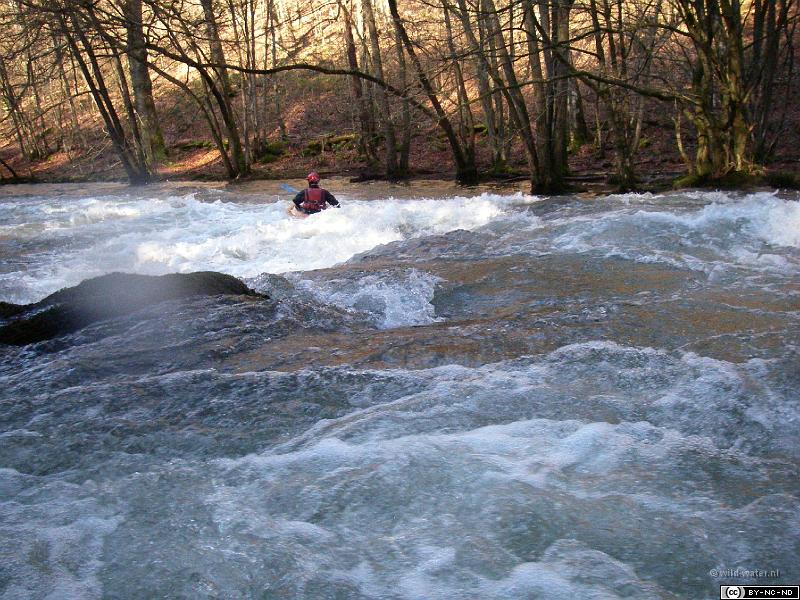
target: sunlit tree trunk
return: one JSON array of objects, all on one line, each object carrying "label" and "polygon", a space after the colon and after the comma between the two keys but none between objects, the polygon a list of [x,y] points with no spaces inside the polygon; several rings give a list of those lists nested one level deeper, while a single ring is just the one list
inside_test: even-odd
[{"label": "sunlit tree trunk", "polygon": [[[492,89],[488,73],[484,66],[480,56],[486,56],[489,45],[486,32],[485,19],[482,15],[478,15],[476,19],[478,34],[477,52],[473,52],[472,63],[476,76],[480,103],[484,117],[489,144],[492,152],[491,171],[498,174],[506,169],[506,160],[505,145],[503,137],[503,128],[502,95]],[[472,20],[467,14],[466,19],[462,19],[462,26],[472,28],[471,24]],[[495,110],[495,99],[497,103],[497,110]]]},{"label": "sunlit tree trunk", "polygon": [[154,100],[144,33],[143,22],[142,0],[124,0],[123,9],[126,22],[127,36],[127,47],[128,65],[135,108],[138,116],[142,142],[148,160],[152,165],[158,160],[166,156],[166,148],[162,129],[157,114]]},{"label": "sunlit tree trunk", "polygon": [[500,72],[494,68],[490,60],[479,53],[479,45],[469,25],[468,12],[465,0],[458,0],[459,9],[466,36],[472,51],[477,53],[490,76],[501,90],[507,102],[510,115],[524,143],[531,180],[532,191],[554,190],[556,187],[550,178],[550,173],[542,170],[537,151],[535,139],[525,99],[510,56],[504,40],[496,8],[492,0],[482,0],[481,6],[483,14],[487,17],[487,34],[490,38],[495,35],[498,42],[496,48]]},{"label": "sunlit tree trunk", "polygon": [[[268,27],[270,39],[269,43],[270,47],[271,63],[273,68],[278,65],[277,51],[278,47],[278,25],[277,8],[275,4],[275,0],[267,0],[267,11]],[[281,92],[277,75],[272,75],[272,92],[275,117],[278,123],[281,139],[285,141],[288,137],[286,126],[282,113]]]},{"label": "sunlit tree trunk", "polygon": [[[772,158],[774,150],[784,126],[788,108],[791,104],[791,87],[787,82],[791,81],[795,71],[794,48],[794,31],[798,18],[798,3],[791,0],[755,0],[753,8],[753,38],[748,78],[748,83],[753,88],[751,110],[754,120],[753,125],[754,157],[757,162],[765,163]],[[784,102],[780,104],[775,103],[779,96],[782,88]],[[784,73],[782,80],[778,77],[782,61]]]},{"label": "sunlit tree trunk", "polygon": [[543,172],[549,172],[553,170],[551,148],[552,148],[549,106],[547,100],[548,93],[546,76],[542,65],[544,61],[544,54],[539,41],[537,18],[535,12],[536,8],[533,3],[529,3],[525,8],[524,16],[526,29],[526,41],[528,49],[529,61],[533,82],[532,87],[537,149],[539,154],[540,168]]},{"label": "sunlit tree trunk", "polygon": [[4,60],[0,56],[0,85],[2,88],[3,96],[5,97],[6,109],[11,120],[15,136],[22,155],[30,159],[32,155],[27,146],[24,131],[24,126],[21,120],[17,95],[11,82]]},{"label": "sunlit tree trunk", "polygon": [[[146,165],[140,161],[135,149],[127,139],[124,128],[115,108],[96,55],[84,32],[84,27],[75,15],[71,13],[69,17],[72,28],[68,27],[65,17],[61,19],[63,35],[68,42],[106,127],[107,132],[127,174],[129,182],[134,185],[147,184],[150,180],[150,173]],[[88,63],[84,58],[84,54],[88,59]]]},{"label": "sunlit tree trunk", "polygon": [[214,11],[212,0],[200,0],[204,13],[207,39],[209,46],[211,60],[214,65],[213,70],[219,83],[219,89],[213,88],[221,113],[230,145],[231,158],[238,176],[249,174],[250,166],[242,144],[238,126],[236,122],[231,99],[234,95],[226,67],[226,60],[218,30],[217,20]]},{"label": "sunlit tree trunk", "polygon": [[[381,129],[384,139],[386,173],[390,178],[398,176],[397,147],[395,132],[391,117],[391,113],[386,90],[378,85],[375,92],[380,114],[380,121]],[[361,6],[368,32],[370,48],[372,73],[381,80],[385,80],[383,65],[383,59],[381,55],[380,43],[372,4],[372,0],[362,0]]]},{"label": "sunlit tree trunk", "polygon": [[[373,123],[370,117],[369,104],[365,97],[361,78],[357,76],[350,76],[352,98],[357,108],[359,129],[357,143],[359,154],[365,158],[369,169],[373,169],[377,166],[378,160],[373,147],[374,133]],[[343,32],[348,65],[351,70],[358,71],[359,67],[356,44],[353,34],[353,23],[350,11],[346,7],[341,6],[344,16]]]},{"label": "sunlit tree trunk", "polygon": [[446,113],[428,76],[422,66],[412,42],[404,26],[397,7],[396,0],[388,0],[388,4],[396,28],[408,56],[412,64],[418,80],[432,106],[437,118],[437,123],[442,129],[449,143],[456,166],[456,179],[463,183],[475,183],[478,179],[478,174],[475,162],[464,152],[457,135]]},{"label": "sunlit tree trunk", "polygon": [[443,8],[446,35],[448,48],[451,55],[450,59],[455,79],[458,111],[459,117],[458,121],[461,143],[468,161],[475,163],[475,124],[461,67],[457,54],[453,38],[453,32],[449,11],[445,0]]},{"label": "sunlit tree trunk", "polygon": [[[404,99],[402,103],[400,128],[401,130],[401,140],[399,146],[399,152],[398,171],[399,175],[404,177],[409,174],[409,165],[412,133],[411,126],[411,106],[409,101]],[[394,23],[395,43],[399,69],[400,87],[406,95],[409,93],[408,86],[408,81],[407,66],[400,31]]]},{"label": "sunlit tree trunk", "polygon": [[125,72],[121,58],[116,50],[112,48],[111,53],[119,87],[119,97],[121,98],[127,114],[130,133],[132,140],[131,149],[136,155],[136,159],[137,163],[144,165],[148,172],[152,172],[143,145],[140,126],[138,121]]},{"label": "sunlit tree trunk", "polygon": [[[67,147],[68,152],[74,144],[75,144],[75,137],[85,145],[78,119],[78,111],[71,87],[70,81],[65,69],[64,62],[64,54],[62,48],[62,41],[51,31],[51,36],[55,60],[59,75],[61,91],[69,105],[70,122],[71,126],[70,144]],[[62,136],[65,135],[62,128]]]},{"label": "sunlit tree trunk", "polygon": [[748,113],[749,90],[746,84],[744,70],[744,25],[740,0],[711,0],[701,3],[690,0],[675,0],[693,41],[697,56],[693,86],[699,101],[689,115],[698,132],[698,145],[695,163],[695,173],[702,177],[718,178],[733,172],[750,173],[757,170],[750,141],[751,119]]}]

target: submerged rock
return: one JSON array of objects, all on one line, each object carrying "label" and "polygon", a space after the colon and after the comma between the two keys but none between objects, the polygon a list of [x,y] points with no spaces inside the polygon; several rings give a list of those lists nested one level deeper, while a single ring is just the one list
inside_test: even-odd
[{"label": "submerged rock", "polygon": [[84,281],[76,286],[60,290],[36,303],[23,305],[0,302],[0,319],[7,319],[0,329],[0,344],[24,345],[45,340],[76,331],[92,323],[129,314],[151,305],[165,301],[195,296],[234,295],[257,296],[266,297],[248,288],[241,280],[232,276],[215,272],[196,272],[187,274],[170,274],[159,276],[113,273]]}]

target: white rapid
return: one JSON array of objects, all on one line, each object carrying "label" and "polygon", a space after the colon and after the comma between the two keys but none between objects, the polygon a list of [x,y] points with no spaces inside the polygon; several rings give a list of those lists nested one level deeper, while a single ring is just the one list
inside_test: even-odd
[{"label": "white rapid", "polygon": [[[29,302],[94,275],[116,270],[149,273],[211,269],[236,275],[271,298],[205,297],[164,303],[54,339],[23,347],[0,346],[0,600],[134,598],[361,600],[718,598],[720,583],[800,584],[800,204],[797,193],[683,193],[547,198],[485,190],[436,192],[433,185],[404,194],[375,185],[337,193],[344,206],[300,222],[290,218],[275,194],[172,188],[143,193],[97,187],[64,193],[37,187],[24,194],[0,189],[0,301]],[[733,577],[734,570],[767,574]]]},{"label": "white rapid", "polygon": [[[754,271],[767,270],[796,274],[800,266],[794,256],[783,253],[782,249],[800,247],[800,204],[767,192],[736,196],[718,193],[691,193],[655,198],[649,195],[619,197],[619,207],[599,220],[589,217],[578,224],[568,217],[564,222],[564,233],[553,240],[558,251],[581,252],[603,250],[609,256],[619,256],[645,262],[660,261],[678,266],[710,272],[718,268],[743,267]],[[666,210],[675,203],[678,210]],[[697,206],[692,201],[700,200],[703,204]],[[645,201],[649,206],[636,207]]]},{"label": "white rapid", "polygon": [[0,297],[14,302],[29,302],[85,279],[114,271],[158,274],[204,270],[216,270],[243,277],[331,267],[359,253],[393,241],[482,226],[502,215],[511,198],[488,194],[472,198],[463,197],[418,200],[384,199],[353,201],[341,194],[342,208],[325,211],[311,219],[299,220],[287,216],[288,201],[268,197],[269,203],[237,202],[235,197],[221,192],[198,199],[197,194],[148,196],[55,197],[33,196],[22,202],[12,196],[0,196],[0,241],[8,245],[15,261],[0,274]]}]

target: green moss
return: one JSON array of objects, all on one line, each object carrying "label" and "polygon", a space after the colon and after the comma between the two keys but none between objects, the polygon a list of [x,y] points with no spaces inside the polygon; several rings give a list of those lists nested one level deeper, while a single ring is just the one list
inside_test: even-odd
[{"label": "green moss", "polygon": [[180,150],[187,150],[212,149],[216,147],[213,142],[206,140],[191,140],[191,141],[175,143],[173,147]]},{"label": "green moss", "polygon": [[357,138],[356,134],[341,134],[343,135],[331,136],[325,140],[326,149],[337,150],[353,146]]},{"label": "green moss", "polygon": [[317,140],[309,143],[301,150],[300,155],[304,157],[309,157],[318,156],[322,151],[323,145],[322,141]]},{"label": "green moss", "polygon": [[300,153],[303,157],[317,156],[324,151],[336,151],[353,147],[357,138],[356,134],[348,133],[349,134],[330,135],[313,141],[307,144]]},{"label": "green moss", "polygon": [[684,175],[677,178],[673,181],[672,186],[675,189],[680,189],[694,187],[700,187],[705,179],[700,176],[694,173],[688,173]]},{"label": "green moss", "polygon": [[255,161],[263,163],[271,163],[276,161],[287,152],[286,144],[281,140],[277,140],[275,141],[262,141],[254,150]]},{"label": "green moss", "polygon": [[508,164],[501,160],[500,162],[493,164],[491,168],[488,172],[489,176],[500,177],[507,176],[515,174],[515,171]]},{"label": "green moss", "polygon": [[736,171],[728,174],[722,177],[711,181],[721,187],[744,187],[761,184],[763,181],[763,177],[758,174],[740,172]]},{"label": "green moss", "polygon": [[699,175],[694,173],[690,173],[678,178],[673,181],[673,189],[679,189],[693,187],[712,187],[724,189],[749,187],[763,183],[764,180],[762,176],[747,172],[735,171],[719,177],[713,177],[708,174]]},{"label": "green moss", "polygon": [[239,93],[242,89],[243,79],[243,74],[237,71],[228,71],[227,74],[231,89],[229,96],[231,98],[235,98]]},{"label": "green moss", "polygon": [[278,141],[267,142],[264,144],[263,151],[270,154],[277,155],[283,155],[286,151],[286,143],[281,140],[276,140]]}]

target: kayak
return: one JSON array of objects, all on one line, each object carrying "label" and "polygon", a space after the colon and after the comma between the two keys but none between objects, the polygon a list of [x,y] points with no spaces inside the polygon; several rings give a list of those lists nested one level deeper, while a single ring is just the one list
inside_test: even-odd
[{"label": "kayak", "polygon": [[298,210],[294,204],[292,204],[287,208],[287,212],[291,217],[299,219],[304,219],[311,215],[302,212]]}]

